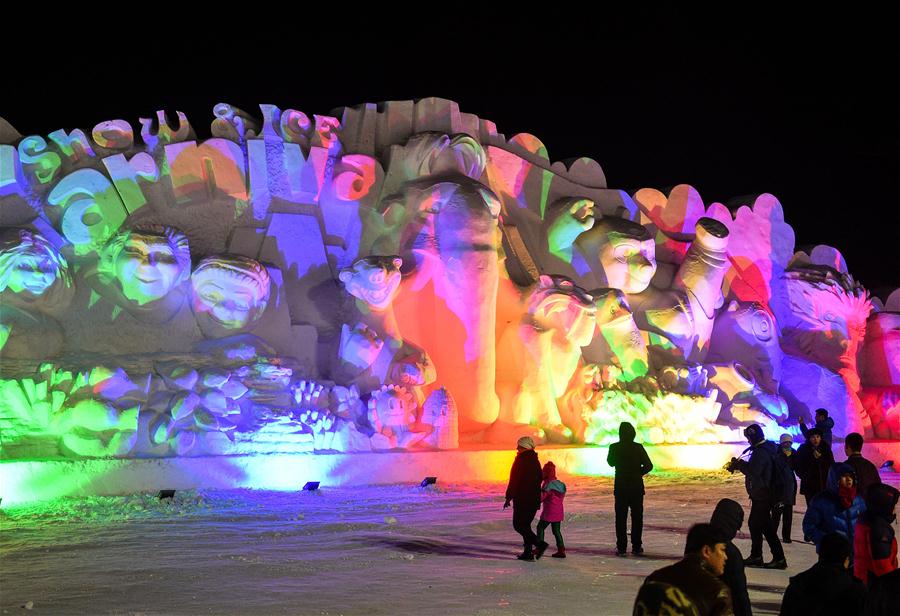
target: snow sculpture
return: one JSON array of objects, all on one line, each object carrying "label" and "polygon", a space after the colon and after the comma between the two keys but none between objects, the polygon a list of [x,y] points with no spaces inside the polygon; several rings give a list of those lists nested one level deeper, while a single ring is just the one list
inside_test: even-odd
[{"label": "snow sculpture", "polygon": [[446,389],[442,387],[432,392],[425,401],[422,411],[421,423],[432,428],[422,442],[428,446],[439,449],[456,449],[459,445],[458,420],[458,413],[454,399]]},{"label": "snow sculpture", "polygon": [[415,421],[416,403],[411,393],[401,386],[387,385],[377,391],[373,392],[368,404],[368,415],[369,423],[375,431],[371,438],[372,446],[376,450],[413,447],[428,435],[425,431],[415,432],[411,430]]},{"label": "snow sculpture", "polygon": [[448,448],[526,433],[551,441],[606,443],[624,419],[637,423],[654,442],[710,442],[740,438],[739,427],[751,421],[783,426],[823,405],[831,411],[839,437],[851,429],[886,439],[900,436],[900,354],[897,291],[881,305],[857,285],[840,251],[826,245],[795,253],[794,234],[776,197],[764,193],[740,205],[704,204],[697,189],[679,184],[666,194],[649,187],[630,193],[610,187],[596,161],[553,162],[539,138],[524,133],[507,138],[489,121],[462,112],[452,100],[424,99],[344,108],[338,118],[260,104],[258,116],[225,103],[214,106],[210,140],[198,140],[184,113],[140,119],[139,131],[124,119],[101,122],[92,128],[21,137],[4,120],[0,162],[0,444],[8,457],[174,456]]},{"label": "snow sculpture", "polygon": [[528,301],[527,316],[519,328],[519,335],[526,351],[521,386],[512,403],[491,430],[491,438],[499,442],[517,432],[524,434],[529,432],[561,442],[569,442],[573,430],[563,424],[557,401],[565,392],[581,360],[581,347],[589,343],[593,336],[596,325],[593,298],[566,276],[541,276]]},{"label": "snow sculpture", "polygon": [[53,317],[71,301],[72,281],[66,258],[40,234],[24,229],[10,229],[0,234],[0,338],[0,351],[7,357],[25,357],[48,358],[58,354],[63,344],[62,327]]},{"label": "snow sculpture", "polygon": [[[435,356],[446,386],[456,393],[461,429],[470,433],[485,428],[497,419],[499,408],[495,387],[496,356],[495,335],[499,268],[497,223],[501,205],[492,191],[478,181],[484,170],[486,158],[482,146],[468,135],[425,134],[410,139],[406,146],[393,150],[379,208],[385,222],[392,221],[390,227],[379,226],[380,238],[374,243],[379,249],[399,253],[407,263],[415,264],[416,278],[411,284],[423,303],[438,302],[448,311],[446,315],[461,332],[462,348],[456,343],[450,344],[438,334],[424,344]],[[439,326],[447,330],[448,321]],[[419,177],[410,178],[417,170]]]},{"label": "snow sculpture", "polygon": [[266,308],[270,294],[270,279],[267,269],[258,261],[236,255],[220,255],[202,259],[191,275],[192,307],[200,329],[209,338],[221,337],[249,330],[261,317]]},{"label": "snow sculpture", "polygon": [[343,324],[338,356],[339,362],[337,377],[343,381],[350,381],[367,392],[387,384],[396,384],[411,388],[431,384],[436,377],[432,362],[424,351],[402,340],[392,305],[400,284],[402,259],[395,256],[370,256],[355,261],[351,267],[341,271],[339,277],[347,292],[353,297],[361,319],[354,327]]}]

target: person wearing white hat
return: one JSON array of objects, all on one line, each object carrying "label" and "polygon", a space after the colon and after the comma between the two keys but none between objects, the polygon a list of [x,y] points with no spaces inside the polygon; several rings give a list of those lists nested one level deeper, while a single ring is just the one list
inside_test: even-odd
[{"label": "person wearing white hat", "polygon": [[523,538],[524,549],[518,560],[533,561],[540,558],[548,547],[548,543],[538,538],[531,526],[541,503],[542,470],[532,437],[524,436],[517,440],[517,455],[510,472],[510,477],[505,496],[504,510],[513,504],[513,527]]},{"label": "person wearing white hat", "polygon": [[[793,488],[788,488],[790,498],[786,498],[782,507],[773,507],[773,523],[777,533],[779,525],[783,521],[781,534],[783,543],[792,543],[791,536],[793,508],[796,501],[796,496],[797,486],[796,477],[792,474],[793,482]],[[793,470],[795,460],[792,435],[788,433],[783,433],[780,438],[778,455],[785,458],[788,466]]]}]

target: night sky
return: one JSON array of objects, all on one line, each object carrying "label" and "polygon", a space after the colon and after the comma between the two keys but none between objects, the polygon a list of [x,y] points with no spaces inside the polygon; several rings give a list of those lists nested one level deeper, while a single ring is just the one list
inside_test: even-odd
[{"label": "night sky", "polygon": [[[900,285],[900,226],[895,222],[900,184],[900,107],[893,92],[898,78],[898,49],[887,13],[756,14],[738,4],[719,14],[670,7],[611,13],[601,5],[582,13],[549,9],[515,14],[433,5],[421,18],[404,11],[401,24],[386,4],[383,12],[393,23],[381,24],[345,5],[315,12],[285,5],[267,8],[265,16],[229,12],[186,27],[177,13],[84,28],[69,24],[58,40],[86,39],[88,44],[33,45],[5,58],[0,114],[23,134],[44,134],[59,128],[90,128],[101,120],[124,118],[138,128],[137,118],[161,109],[185,111],[201,138],[208,135],[213,105],[226,101],[258,116],[259,102],[324,114],[344,105],[437,96],[458,101],[461,110],[494,121],[507,138],[521,131],[537,135],[548,148],[552,161],[588,156],[602,164],[610,187],[632,191],[642,187],[667,188],[684,182],[696,187],[707,204],[768,192],[778,197],[797,236],[797,249],[824,243],[841,249],[854,276],[880,297]],[[434,16],[433,11],[453,8],[454,16]],[[15,37],[8,49],[23,49]]]}]

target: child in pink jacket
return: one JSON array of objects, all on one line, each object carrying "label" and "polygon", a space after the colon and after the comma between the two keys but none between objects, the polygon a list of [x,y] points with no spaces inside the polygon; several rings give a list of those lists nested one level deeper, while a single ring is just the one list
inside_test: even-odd
[{"label": "child in pink jacket", "polygon": [[561,523],[564,518],[563,501],[566,490],[565,484],[556,478],[556,469],[554,463],[549,461],[542,468],[543,480],[541,490],[542,512],[537,527],[537,536],[543,543],[545,530],[550,525],[557,545],[557,552],[550,556],[556,558],[566,558],[564,541],[560,529]]}]

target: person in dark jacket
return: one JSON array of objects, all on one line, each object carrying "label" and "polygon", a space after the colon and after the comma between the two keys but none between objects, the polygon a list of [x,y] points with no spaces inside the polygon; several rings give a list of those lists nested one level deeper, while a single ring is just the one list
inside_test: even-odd
[{"label": "person in dark jacket", "polygon": [[896,507],[900,494],[896,488],[886,484],[877,484],[871,487],[865,499],[867,510],[860,517],[856,525],[854,535],[854,576],[871,587],[876,579],[898,569],[898,545],[892,525],[896,518]]},{"label": "person in dark jacket", "polygon": [[[773,523],[777,534],[779,525],[783,519],[782,531],[781,535],[783,543],[792,543],[791,535],[793,516],[793,508],[796,503],[796,499],[797,485],[796,478],[792,473],[791,478],[794,483],[790,486],[786,486],[786,496],[783,500],[780,507],[776,505],[773,510]],[[795,452],[792,447],[793,439],[790,434],[785,433],[781,435],[778,455],[783,457],[788,467],[793,469]]]},{"label": "person in dark jacket", "polygon": [[878,578],[869,590],[863,613],[864,616],[896,616],[897,610],[897,606],[900,605],[900,569],[899,569]]},{"label": "person in dark jacket", "polygon": [[[751,501],[751,509],[748,521],[748,526],[751,537],[751,553],[745,561],[745,566],[785,569],[787,565],[783,548],[773,524],[772,510],[776,503],[781,500],[781,496],[773,493],[773,478],[777,448],[775,444],[766,440],[762,428],[757,424],[752,424],[743,431],[751,446],[743,453],[752,452],[748,460],[733,458],[726,468],[731,472],[739,471],[745,475],[745,486]],[[762,549],[763,537],[772,552],[773,560],[764,564]]]},{"label": "person in dark jacket", "polygon": [[732,596],[734,616],[752,616],[752,610],[749,597],[742,553],[733,541],[743,522],[744,516],[744,511],[740,504],[728,498],[718,501],[710,520],[710,524],[720,533],[723,539],[727,540],[726,547],[727,558],[722,579],[729,588]]},{"label": "person in dark jacket", "polygon": [[826,489],[829,468],[834,464],[834,458],[830,448],[823,441],[821,431],[817,428],[810,428],[806,434],[807,441],[798,448],[793,468],[800,478],[800,492],[804,497],[808,508],[813,498]]},{"label": "person in dark jacket", "polygon": [[632,530],[631,528],[632,554],[639,555],[643,554],[642,538],[644,485],[643,476],[650,472],[653,466],[643,446],[634,442],[636,434],[634,427],[629,422],[621,422],[619,429],[619,442],[610,445],[607,460],[608,464],[615,469],[614,492],[615,508],[616,548],[618,556],[624,556],[627,545],[627,530],[626,526],[628,510],[631,510]]},{"label": "person in dark jacket", "polygon": [[[730,592],[720,577],[723,573],[727,559],[725,538],[711,524],[696,524],[689,529],[686,542],[684,558],[679,562],[655,571],[648,576],[638,593],[632,614],[667,614],[671,613],[696,614],[700,616],[730,616],[734,614]],[[659,591],[664,589],[669,603],[674,598],[678,600],[677,611],[666,604],[658,607],[650,604],[650,600],[659,600]]]},{"label": "person in dark jacket", "polygon": [[[836,532],[844,536],[848,541],[850,546],[854,546],[854,527],[859,517],[866,509],[864,501],[857,493],[855,472],[851,466],[842,463],[832,466],[829,472],[826,490],[813,499],[803,519],[804,534],[816,544],[817,551],[821,550],[821,541],[828,534]],[[851,549],[851,565],[854,557]]]},{"label": "person in dark jacket", "polygon": [[831,533],[823,536],[817,563],[807,570],[791,578],[784,594],[779,616],[857,616],[861,614],[866,598],[866,588],[860,581],[855,579],[848,570],[851,550],[846,538],[836,533]]},{"label": "person in dark jacket", "polygon": [[505,496],[504,510],[513,502],[513,528],[523,537],[524,549],[522,554],[517,557],[521,560],[531,561],[541,557],[548,546],[547,542],[539,540],[531,527],[535,516],[541,504],[542,469],[531,437],[521,437],[517,443],[517,455],[510,472],[510,477]]},{"label": "person in dark jacket", "polygon": [[862,435],[854,432],[847,435],[845,439],[845,453],[848,457],[845,463],[851,465],[856,472],[859,484],[858,488],[859,493],[864,499],[870,486],[881,483],[881,479],[877,467],[870,461],[862,456],[862,450],[864,443],[864,439]]},{"label": "person in dark jacket", "polygon": [[[815,424],[814,428],[819,430],[822,436],[823,441],[830,447],[833,441],[833,436],[834,420],[830,418],[827,410],[823,408],[818,408],[815,413]],[[799,426],[804,437],[808,437],[808,431],[812,428],[808,428],[805,423],[805,419],[801,416],[799,420]]]}]

